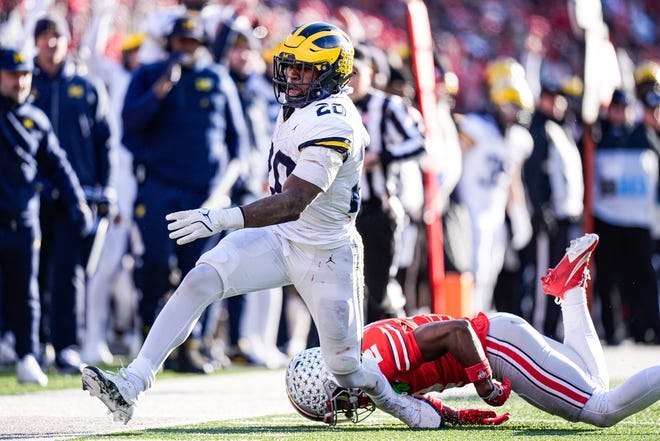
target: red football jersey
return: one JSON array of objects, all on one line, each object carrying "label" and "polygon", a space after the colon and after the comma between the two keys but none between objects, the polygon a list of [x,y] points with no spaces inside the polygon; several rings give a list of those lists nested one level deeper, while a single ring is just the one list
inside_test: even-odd
[{"label": "red football jersey", "polygon": [[[362,349],[365,356],[374,358],[379,364],[381,370],[398,392],[423,393],[430,391],[442,391],[448,386],[459,387],[469,383],[464,366],[460,363],[450,354],[446,354],[434,361],[424,362],[413,334],[414,329],[431,322],[453,320],[452,316],[433,314],[428,314],[405,318],[385,319],[367,325],[364,330]],[[489,327],[489,321],[485,314],[480,313],[474,319],[469,319],[485,351],[486,337]]]}]

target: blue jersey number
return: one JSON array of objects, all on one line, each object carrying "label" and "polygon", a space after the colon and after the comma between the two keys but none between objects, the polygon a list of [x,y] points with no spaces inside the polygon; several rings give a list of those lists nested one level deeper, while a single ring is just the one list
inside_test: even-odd
[{"label": "blue jersey number", "polygon": [[273,173],[274,179],[274,187],[270,187],[271,194],[282,193],[282,186],[287,177],[292,173],[296,165],[292,158],[279,151],[273,155],[273,147],[271,144],[271,159],[269,162],[270,169]]},{"label": "blue jersey number", "polygon": [[316,106],[316,110],[317,116],[320,116],[328,114],[333,113],[345,116],[346,114],[346,110],[342,104],[336,103],[322,103]]}]

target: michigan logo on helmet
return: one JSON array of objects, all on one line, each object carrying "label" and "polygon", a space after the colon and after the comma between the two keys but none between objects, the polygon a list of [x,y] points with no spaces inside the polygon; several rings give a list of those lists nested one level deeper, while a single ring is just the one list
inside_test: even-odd
[{"label": "michigan logo on helmet", "polygon": [[330,425],[336,424],[338,415],[342,414],[349,420],[356,423],[365,419],[375,410],[375,406],[367,396],[359,389],[346,389],[338,385],[335,378],[325,367],[319,346],[299,352],[291,361],[288,366],[285,379],[287,396],[294,407],[302,416],[315,421],[322,421]]},{"label": "michigan logo on helmet", "polygon": [[[279,103],[294,107],[303,107],[311,102],[338,92],[347,84],[352,74],[353,64],[354,48],[347,35],[334,25],[322,22],[311,22],[297,27],[284,39],[274,57],[274,73],[273,84],[276,97]],[[289,68],[299,69],[299,74],[296,81],[286,75]],[[305,74],[311,72],[311,80],[304,82]]]}]

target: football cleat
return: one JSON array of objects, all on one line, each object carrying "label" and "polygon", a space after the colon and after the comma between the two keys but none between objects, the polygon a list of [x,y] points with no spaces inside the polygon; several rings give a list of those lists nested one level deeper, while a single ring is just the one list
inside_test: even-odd
[{"label": "football cleat", "polygon": [[29,353],[16,363],[16,369],[17,379],[19,383],[36,383],[43,387],[47,386],[48,382],[48,378],[41,368],[34,356]]},{"label": "football cleat", "polygon": [[137,401],[137,392],[134,385],[128,379],[128,373],[125,368],[119,369],[119,375],[115,375],[111,373],[102,371],[94,366],[85,366],[82,371],[82,380],[83,390],[89,391],[90,395],[98,398],[105,404],[108,409],[108,413],[113,415],[113,421],[121,421],[126,425],[131,418]]},{"label": "football cleat", "polygon": [[383,403],[378,408],[396,417],[405,423],[411,428],[422,429],[433,429],[440,428],[443,424],[443,418],[439,409],[435,406],[433,402],[421,397],[413,396],[403,393],[401,395],[394,393],[392,398]]},{"label": "football cleat", "polygon": [[586,284],[590,277],[588,266],[591,255],[598,243],[599,239],[598,235],[591,233],[571,241],[562,260],[552,269],[548,269],[547,274],[541,278],[543,291],[548,295],[556,296],[556,302],[560,302],[564,297],[564,293],[569,289],[577,286],[581,286],[586,288]]}]

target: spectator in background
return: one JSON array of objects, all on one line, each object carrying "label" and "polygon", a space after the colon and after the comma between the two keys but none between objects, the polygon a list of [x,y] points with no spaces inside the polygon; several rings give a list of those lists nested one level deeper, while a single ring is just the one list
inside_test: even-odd
[{"label": "spectator in background", "polygon": [[[177,274],[186,273],[192,268],[206,246],[206,240],[177,248],[168,238],[165,216],[169,212],[202,206],[211,195],[213,188],[222,177],[230,159],[241,156],[247,144],[246,127],[236,86],[225,67],[214,62],[204,46],[205,36],[200,24],[187,15],[176,19],[167,40],[169,59],[141,66],[133,75],[127,91],[122,114],[124,132],[123,143],[133,153],[138,190],[134,214],[144,245],[144,253],[135,270],[135,283],[141,294],[139,312],[143,325],[143,337],[147,334],[166,296],[178,283]],[[200,353],[200,331],[196,332],[179,351],[173,366],[178,371],[209,372],[214,369]]]},{"label": "spectator in background", "polygon": [[[532,234],[521,175],[521,166],[532,150],[532,139],[525,125],[533,106],[533,97],[524,76],[524,69],[514,58],[502,57],[492,61],[485,72],[486,89],[489,103],[485,112],[468,114],[457,118],[463,161],[462,173],[456,189],[457,200],[466,206],[470,217],[472,242],[472,269],[474,276],[474,311],[493,311],[493,295],[498,275],[502,269],[508,240],[518,250],[527,244]],[[512,237],[507,236],[505,220],[508,214],[512,225]]]},{"label": "spectator in background", "polygon": [[613,150],[607,162],[596,162],[604,168],[599,181],[600,199],[604,206],[597,212],[596,228],[607,233],[608,241],[603,243],[606,248],[606,255],[597,261],[597,277],[602,279],[598,284],[599,288],[605,288],[617,281],[622,296],[630,306],[630,314],[627,320],[630,336],[638,343],[660,344],[660,307],[658,303],[658,284],[652,264],[652,257],[655,244],[652,235],[653,223],[657,222],[655,211],[659,193],[660,175],[660,63],[646,60],[638,65],[634,73],[637,97],[643,108],[641,120],[635,124],[630,134],[619,149]]},{"label": "spectator in background", "polygon": [[39,345],[40,306],[38,285],[39,249],[41,235],[39,221],[39,198],[36,188],[37,172],[42,177],[48,177],[59,192],[62,204],[66,209],[68,222],[82,235],[92,227],[92,216],[77,178],[57,140],[47,116],[39,109],[26,101],[30,93],[33,65],[23,52],[12,49],[1,49],[0,54],[0,278],[2,282],[0,289],[1,331],[10,331],[14,334],[17,359],[16,368],[17,378],[20,383],[36,383],[46,387],[48,379],[38,364]]},{"label": "spectator in background", "polygon": [[[240,19],[224,25],[231,27],[227,37],[225,55],[220,61],[228,67],[231,78],[236,83],[248,131],[250,148],[242,164],[242,175],[233,190],[233,202],[237,205],[249,203],[269,193],[268,180],[268,159],[275,122],[280,106],[272,92],[272,82],[265,77],[266,66],[261,54],[261,43],[255,36],[251,26]],[[277,336],[283,300],[282,287],[250,293],[244,296],[232,297],[226,300],[230,325],[230,344],[238,349],[232,354],[235,360],[237,354],[246,357],[247,361],[270,368],[284,367],[288,362],[288,358],[276,348]]]},{"label": "spectator in background", "polygon": [[218,61],[226,59],[227,53],[235,40],[237,29],[253,29],[257,26],[259,19],[259,13],[263,11],[262,3],[258,0],[235,0],[226,4],[223,15],[217,25],[216,31],[213,35],[210,44],[210,48],[214,58]]},{"label": "spectator in background", "polygon": [[[421,175],[417,159],[425,153],[425,138],[418,119],[414,116],[412,108],[400,97],[372,88],[374,70],[369,48],[365,46],[356,46],[353,68],[354,74],[349,84],[354,89],[350,96],[362,117],[362,121],[368,131],[371,141],[365,152],[364,165],[361,181],[361,206],[356,219],[356,226],[364,244],[364,264],[366,316],[365,324],[381,319],[404,315],[403,305],[395,305],[387,289],[395,282],[396,269],[393,265],[394,254],[401,245],[401,229],[404,223],[405,212],[395,184],[414,185],[418,183],[416,195],[423,194]],[[413,161],[417,171],[416,175],[409,176],[410,180],[393,176],[392,168],[396,162],[400,164],[405,161]]]},{"label": "spectator in background", "polygon": [[[596,233],[600,235],[601,245],[599,252],[595,257],[596,268],[594,286],[595,297],[600,300],[600,316],[603,327],[605,340],[608,345],[618,345],[622,336],[617,329],[624,319],[628,322],[629,314],[630,296],[636,295],[637,290],[631,291],[638,264],[634,258],[631,262],[629,247],[633,249],[638,247],[634,243],[639,242],[632,237],[637,228],[630,228],[624,219],[631,216],[640,216],[638,208],[630,205],[631,201],[636,198],[621,187],[629,173],[630,160],[636,156],[639,160],[639,151],[625,149],[625,144],[634,124],[634,98],[622,89],[616,89],[609,104],[598,121],[594,130],[594,139],[596,146],[594,169],[595,173],[593,209]],[[616,289],[623,284],[629,288]],[[629,268],[629,262],[636,268]]]},{"label": "spectator in background", "polygon": [[[568,105],[559,79],[543,78],[541,86],[541,90],[529,129],[534,141],[533,151],[523,165],[523,176],[531,208],[533,235],[530,246],[529,255],[537,275],[552,262],[560,260],[571,239],[580,226],[579,222],[583,213],[583,200],[584,186],[581,158],[576,143],[564,121]],[[536,288],[533,324],[547,336],[557,339],[560,310],[552,298],[544,296],[537,284]]]},{"label": "spectator in background", "polygon": [[111,17],[116,11],[115,6],[96,11],[81,49],[89,49],[89,57],[86,61],[90,73],[100,78],[108,91],[110,99],[109,121],[113,128],[111,140],[115,154],[116,165],[112,169],[110,180],[117,193],[117,211],[108,223],[106,237],[96,265],[88,273],[86,318],[81,357],[85,363],[112,363],[113,357],[108,345],[108,334],[111,316],[111,299],[114,305],[113,326],[116,335],[129,352],[136,347],[137,293],[132,280],[133,257],[128,248],[139,248],[134,233],[133,210],[137,189],[133,168],[132,154],[121,142],[123,131],[121,113],[126,92],[133,72],[138,68],[137,54],[146,34],[138,33],[127,36],[122,43],[120,60],[116,61],[105,55]]},{"label": "spectator in background", "polygon": [[[37,51],[32,89],[34,104],[47,114],[75,172],[98,219],[111,215],[116,199],[115,190],[110,186],[111,162],[111,133],[108,117],[108,99],[104,86],[93,78],[78,75],[72,62],[67,60],[69,33],[66,23],[58,16],[52,15],[38,20],[35,26],[34,34]],[[86,277],[84,270],[92,236],[88,240],[80,234],[80,229],[70,223],[70,208],[61,200],[59,192],[47,178],[43,176],[43,184],[41,212],[42,243],[40,271],[40,286],[44,308],[42,326],[46,341],[53,344],[56,368],[63,373],[77,373],[81,363],[78,350],[79,338],[77,327],[81,321],[77,316],[78,305],[84,305]]]}]

